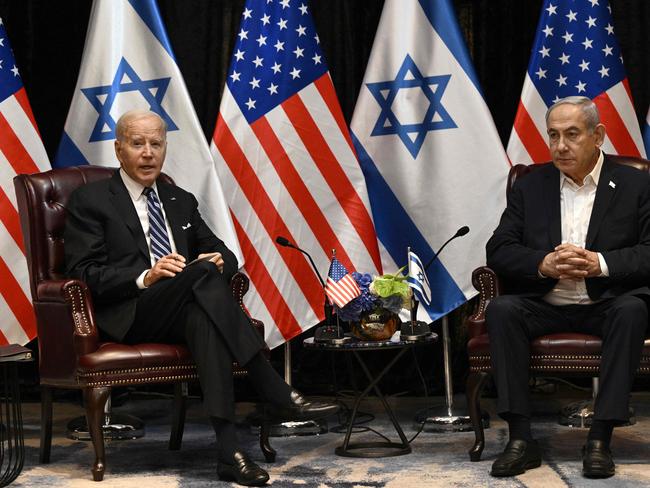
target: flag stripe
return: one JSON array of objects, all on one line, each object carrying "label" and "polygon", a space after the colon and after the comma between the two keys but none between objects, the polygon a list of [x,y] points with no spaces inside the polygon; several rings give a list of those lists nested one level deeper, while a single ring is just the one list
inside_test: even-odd
[{"label": "flag stripe", "polygon": [[[282,235],[293,240],[292,234],[275,207],[264,187],[262,187],[250,164],[223,118],[219,114],[214,140],[225,161],[264,227],[269,236]],[[318,295],[317,291],[321,287],[309,266],[304,260],[300,261],[294,266],[282,255],[289,271],[293,276],[310,303],[313,310],[317,310],[319,305],[314,298]]]},{"label": "flag stripe", "polygon": [[606,92],[595,97],[593,101],[597,106],[601,116],[601,120],[606,120],[607,135],[618,154],[633,156],[640,156],[639,151],[617,110]]},{"label": "flag stripe", "polygon": [[341,132],[353,153],[355,153],[355,151],[350,134],[337,98],[333,83],[329,74],[329,73],[318,78],[314,83],[318,91],[325,102],[337,124]]},{"label": "flag stripe", "polygon": [[[517,133],[523,145],[533,161],[537,162],[548,161],[550,157],[549,147],[538,131],[531,117],[522,101],[520,100],[514,124],[514,129]],[[512,161],[513,165],[524,161]]]},{"label": "flag stripe", "polygon": [[26,173],[34,173],[40,170],[35,164],[19,138],[3,114],[0,111],[0,149],[4,154],[6,158],[12,166],[17,174]]},{"label": "flag stripe", "polygon": [[268,271],[263,261],[250,240],[246,232],[234,215],[233,222],[243,251],[247,259],[247,268],[250,278],[258,292],[261,299],[269,310],[276,310],[278,319],[277,327],[285,340],[289,340],[302,332],[299,323],[287,304]]},{"label": "flag stripe", "polygon": [[314,120],[302,101],[298,96],[293,96],[281,104],[283,108],[315,163],[328,184],[333,194],[347,215],[372,258],[376,268],[381,270],[381,264],[378,254],[371,251],[376,248],[376,235],[372,232],[373,224],[367,209],[339,164],[332,164],[336,159]]},{"label": "flag stripe", "polygon": [[311,194],[307,186],[295,168],[266,117],[263,117],[252,123],[251,127],[283,183],[323,250],[327,254],[331,250],[326,247],[326,243],[330,243],[337,249],[342,261],[348,265],[352,262],[345,249],[331,227],[327,219]]},{"label": "flag stripe", "polygon": [[0,257],[0,281],[2,284],[0,291],[27,336],[31,338],[36,336],[36,326],[34,313],[30,302],[2,257]]},{"label": "flag stripe", "polygon": [[8,197],[2,188],[0,188],[0,220],[17,245],[23,253],[25,253],[24,244],[21,231],[19,214],[12,204]]},{"label": "flag stripe", "polygon": [[14,95],[15,98],[22,109],[22,111],[28,118],[34,130],[39,138],[39,143],[41,136],[28,100],[26,91],[23,87],[17,91]]}]

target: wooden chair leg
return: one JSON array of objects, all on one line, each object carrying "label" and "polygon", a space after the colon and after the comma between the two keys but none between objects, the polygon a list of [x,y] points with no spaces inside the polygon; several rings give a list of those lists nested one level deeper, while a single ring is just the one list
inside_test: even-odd
[{"label": "wooden chair leg", "polygon": [[276,458],[276,450],[272,448],[269,441],[270,429],[271,425],[269,420],[268,421],[266,417],[262,419],[262,421],[260,428],[260,447],[262,451],[266,461],[270,463],[275,462]]},{"label": "wooden chair leg", "polygon": [[39,463],[49,463],[50,461],[51,444],[52,436],[52,388],[45,386],[41,386],[41,429],[40,436],[39,459]]},{"label": "wooden chair leg", "polygon": [[169,450],[180,450],[184,429],[184,425],[186,414],[187,383],[174,383],[174,394],[171,432],[169,444]]},{"label": "wooden chair leg", "polygon": [[483,387],[488,375],[486,372],[473,372],[469,374],[466,385],[466,390],[467,402],[469,414],[475,434],[475,443],[469,451],[470,460],[474,462],[479,461],[485,444],[484,430],[483,426],[480,403],[480,399]]},{"label": "wooden chair leg", "polygon": [[93,481],[102,481],[105,469],[105,456],[103,430],[104,410],[105,403],[109,397],[111,391],[110,387],[104,387],[94,388],[90,387],[83,390],[84,405],[86,412],[86,417],[89,431],[95,452],[95,462],[92,468]]}]

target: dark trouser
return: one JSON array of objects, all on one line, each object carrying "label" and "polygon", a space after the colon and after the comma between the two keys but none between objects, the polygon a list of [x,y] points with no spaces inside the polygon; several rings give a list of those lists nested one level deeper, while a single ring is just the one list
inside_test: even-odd
[{"label": "dark trouser", "polygon": [[263,348],[262,339],[234,299],[229,284],[212,262],[199,262],[189,266],[173,278],[159,281],[142,293],[138,300],[135,321],[124,339],[125,343],[140,343],[151,342],[187,344],[196,363],[207,415],[234,421],[234,403],[232,365],[234,359],[244,365]]},{"label": "dark trouser", "polygon": [[539,336],[562,332],[574,332],[594,335],[602,338],[602,357],[600,371],[600,385],[595,404],[594,419],[623,422],[629,419],[629,396],[635,372],[638,367],[648,321],[648,310],[644,300],[635,296],[623,296],[588,305],[553,306],[538,298],[504,295],[492,300],[486,309],[486,319],[490,342],[491,359],[498,395],[497,411],[500,415],[508,412],[530,417],[531,411],[528,389],[530,354],[530,342]]}]

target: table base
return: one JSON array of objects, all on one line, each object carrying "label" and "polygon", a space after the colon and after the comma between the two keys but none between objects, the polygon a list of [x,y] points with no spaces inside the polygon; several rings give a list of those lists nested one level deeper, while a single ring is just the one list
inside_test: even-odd
[{"label": "table base", "polygon": [[[404,455],[408,454],[412,452],[411,445],[394,442],[367,442],[349,443],[345,446],[340,446],[335,449],[335,454],[346,457],[369,458],[390,457]],[[360,452],[364,449],[372,449],[372,451]]]}]

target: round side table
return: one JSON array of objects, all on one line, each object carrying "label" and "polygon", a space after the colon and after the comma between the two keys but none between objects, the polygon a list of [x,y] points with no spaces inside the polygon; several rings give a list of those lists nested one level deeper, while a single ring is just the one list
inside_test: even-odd
[{"label": "round side table", "polygon": [[[354,338],[350,341],[339,344],[317,342],[312,338],[305,339],[303,344],[306,349],[322,350],[352,354],[369,382],[366,388],[357,394],[352,412],[349,419],[343,444],[335,449],[335,453],[340,456],[366,458],[384,457],[404,455],[411,453],[411,447],[395,415],[379,387],[379,382],[393,367],[402,356],[411,348],[431,344],[437,341],[437,336],[434,332],[430,335],[417,341],[409,341],[398,339],[399,335],[384,341],[364,341]],[[374,391],[381,402],[401,442],[385,441],[350,442],[352,432],[360,403],[367,396],[370,391]],[[380,371],[374,372],[369,369],[364,358],[365,353],[380,350],[395,350],[396,354]]]}]

